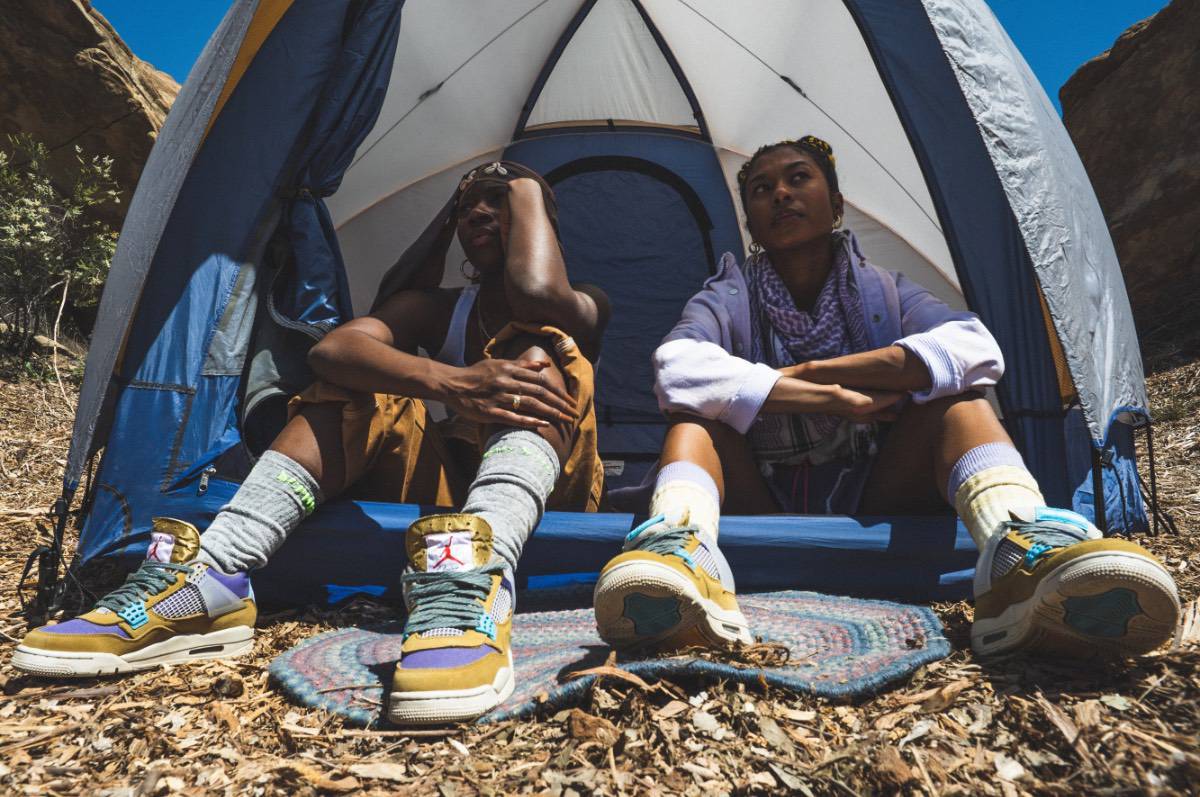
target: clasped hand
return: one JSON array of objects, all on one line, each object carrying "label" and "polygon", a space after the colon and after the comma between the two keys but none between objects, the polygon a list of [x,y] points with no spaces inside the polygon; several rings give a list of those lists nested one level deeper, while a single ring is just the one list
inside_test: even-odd
[{"label": "clasped hand", "polygon": [[550,384],[542,373],[552,366],[548,360],[528,359],[517,360],[485,359],[462,369],[452,378],[443,402],[462,417],[475,421],[534,429],[546,427],[554,423],[573,423],[578,416],[574,400],[563,388]]},{"label": "clasped hand", "polygon": [[799,365],[779,369],[783,375],[772,392],[769,402],[775,405],[775,411],[832,415],[849,419],[857,423],[867,423],[896,420],[897,415],[896,405],[907,395],[905,391],[850,388],[835,384],[824,384],[813,380]]}]

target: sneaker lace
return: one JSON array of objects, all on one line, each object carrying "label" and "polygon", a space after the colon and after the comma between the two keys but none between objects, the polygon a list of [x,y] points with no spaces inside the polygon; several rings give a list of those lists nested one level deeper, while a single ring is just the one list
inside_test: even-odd
[{"label": "sneaker lace", "polygon": [[1033,523],[1019,523],[1013,522],[1008,525],[1032,544],[1026,553],[1024,563],[1026,567],[1031,569],[1041,560],[1056,550],[1087,540],[1081,533]]},{"label": "sneaker lace", "polygon": [[695,563],[685,549],[689,537],[700,530],[695,526],[666,527],[651,534],[644,534],[647,530],[665,520],[665,515],[659,515],[649,519],[630,532],[626,539],[627,543],[632,542],[632,549],[663,555],[674,555],[682,559],[695,571]]},{"label": "sneaker lace", "polygon": [[124,584],[101,598],[96,604],[97,608],[105,608],[118,613],[130,606],[172,585],[178,572],[190,573],[191,567],[183,564],[145,561],[139,568],[128,576]]},{"label": "sneaker lace", "polygon": [[412,572],[404,575],[403,580],[412,608],[405,626],[405,636],[436,629],[449,628],[474,631],[480,623],[482,611],[492,586],[492,576],[502,574],[502,565],[493,565],[481,569],[455,572]]}]

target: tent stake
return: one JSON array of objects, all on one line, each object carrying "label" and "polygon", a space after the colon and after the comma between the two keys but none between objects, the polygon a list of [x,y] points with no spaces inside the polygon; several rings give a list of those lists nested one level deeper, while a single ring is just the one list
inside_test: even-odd
[{"label": "tent stake", "polygon": [[68,502],[64,495],[55,501],[50,514],[54,524],[52,543],[34,552],[38,566],[38,579],[36,592],[33,602],[26,610],[26,620],[30,628],[43,625],[59,607],[62,583],[59,577],[66,523],[68,519]]}]

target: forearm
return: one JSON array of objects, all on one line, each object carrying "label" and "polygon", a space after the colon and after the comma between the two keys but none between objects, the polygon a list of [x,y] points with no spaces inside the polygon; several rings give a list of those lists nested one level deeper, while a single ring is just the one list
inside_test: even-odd
[{"label": "forearm", "polygon": [[931,376],[924,362],[912,352],[900,346],[893,345],[887,347],[825,360],[809,362],[783,369],[784,374],[793,378],[826,385],[840,385],[854,388],[879,390],[917,392],[930,389]]},{"label": "forearm", "polygon": [[771,414],[820,414],[841,416],[860,423],[895,419],[894,406],[907,394],[897,390],[846,387],[838,384],[822,384],[788,376],[783,376],[778,379],[759,412]]},{"label": "forearm", "polygon": [[840,386],[836,385],[820,384],[789,376],[784,376],[777,381],[761,407],[760,413],[771,414],[786,414],[809,413],[819,411],[820,406],[826,403],[840,392]]},{"label": "forearm", "polygon": [[463,370],[397,349],[364,333],[346,330],[335,339],[328,337],[312,349],[308,358],[310,366],[316,375],[329,382],[354,391],[391,394],[421,399],[442,400],[450,391],[455,372]]},{"label": "forearm", "polygon": [[577,338],[587,350],[595,350],[605,320],[597,300],[571,287],[556,235],[546,210],[540,186],[531,179],[519,179],[510,184],[509,204],[511,223],[506,247],[505,280],[506,297],[517,321],[554,326]]},{"label": "forearm", "polygon": [[505,286],[507,299],[517,321],[542,322],[558,326],[575,314],[578,298],[570,285],[558,242],[547,212],[540,187],[533,180],[519,179],[510,184],[509,204],[511,219],[505,262]]}]

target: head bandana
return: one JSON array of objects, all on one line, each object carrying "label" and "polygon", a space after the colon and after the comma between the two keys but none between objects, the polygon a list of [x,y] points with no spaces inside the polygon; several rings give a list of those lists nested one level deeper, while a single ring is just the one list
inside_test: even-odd
[{"label": "head bandana", "polygon": [[536,172],[521,164],[510,161],[497,161],[478,166],[463,176],[453,198],[454,212],[458,212],[458,205],[462,197],[471,186],[477,184],[505,184],[522,177],[534,180],[541,187],[548,217],[557,235],[558,231],[558,220],[556,200],[553,191],[547,182]]}]

